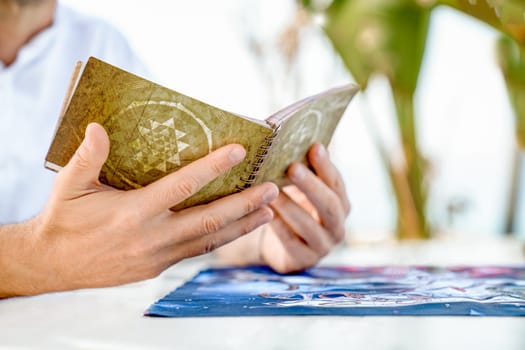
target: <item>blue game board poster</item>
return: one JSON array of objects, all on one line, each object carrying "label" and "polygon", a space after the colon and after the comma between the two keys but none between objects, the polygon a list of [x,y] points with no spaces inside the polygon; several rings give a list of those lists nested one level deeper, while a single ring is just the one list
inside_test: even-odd
[{"label": "blue game board poster", "polygon": [[351,316],[392,315],[525,316],[525,266],[467,266],[445,267],[417,266],[388,266],[366,267],[344,266],[318,267],[296,274],[279,274],[266,267],[254,266],[239,268],[213,268],[202,271],[191,280],[156,302],[146,311],[145,315],[171,317],[316,315],[346,315]]}]

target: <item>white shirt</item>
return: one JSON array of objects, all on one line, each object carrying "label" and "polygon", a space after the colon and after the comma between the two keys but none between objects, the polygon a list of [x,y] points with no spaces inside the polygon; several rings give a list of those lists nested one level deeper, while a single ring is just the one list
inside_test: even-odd
[{"label": "white shirt", "polygon": [[86,62],[89,56],[94,56],[144,77],[145,70],[122,35],[108,24],[100,20],[80,14],[59,4],[56,11],[53,25],[40,33],[21,49],[14,63],[6,68],[0,61],[0,224],[18,222],[29,219],[41,211],[48,197],[56,174],[44,168],[44,159],[50,144],[75,62],[79,60]]}]

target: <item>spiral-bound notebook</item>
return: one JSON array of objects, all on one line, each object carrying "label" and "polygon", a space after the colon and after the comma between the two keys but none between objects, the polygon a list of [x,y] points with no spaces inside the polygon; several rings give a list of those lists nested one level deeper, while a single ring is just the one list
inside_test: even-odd
[{"label": "spiral-bound notebook", "polygon": [[306,152],[313,142],[328,144],[336,127],[348,104],[359,88],[353,84],[332,89],[296,102],[272,115],[263,121],[242,116],[225,111],[154,83],[92,57],[88,61],[81,73],[74,75],[75,89],[66,97],[64,113],[59,120],[55,136],[46,158],[46,167],[57,171],[66,164],[82,141],[85,129],[90,122],[97,122],[103,125],[110,135],[111,147],[110,154],[100,174],[100,181],[120,189],[133,189],[146,185],[228,143],[241,143],[246,149],[247,155],[244,161],[226,174],[214,180],[199,192],[175,208],[181,208],[205,203],[265,181],[271,181],[281,185],[285,184],[285,170],[292,161],[305,161]]},{"label": "spiral-bound notebook", "polygon": [[297,274],[279,275],[266,267],[254,266],[241,268],[214,268],[202,271],[190,281],[170,293],[149,307],[145,316],[179,317],[232,316],[284,316],[288,315],[393,316],[525,316],[525,266],[467,266],[445,267],[421,266],[388,266],[366,267],[344,266],[319,267]]}]

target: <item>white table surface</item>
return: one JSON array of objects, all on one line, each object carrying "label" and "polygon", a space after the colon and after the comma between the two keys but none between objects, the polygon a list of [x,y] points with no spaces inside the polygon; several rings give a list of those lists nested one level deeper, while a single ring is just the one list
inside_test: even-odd
[{"label": "white table surface", "polygon": [[[477,317],[377,317],[346,317],[336,316],[184,318],[157,318],[143,317],[142,313],[151,303],[196,274],[199,269],[209,266],[213,261],[209,256],[181,262],[153,280],[112,288],[85,290],[0,300],[0,349],[360,349],[445,349],[449,348],[468,349],[525,349],[525,318]],[[471,264],[524,264],[523,242],[508,240],[474,240],[472,236],[471,241],[455,241],[445,240],[420,243],[379,243],[340,248],[324,260],[322,264],[346,264],[369,265],[394,264],[427,264],[448,265]]]}]

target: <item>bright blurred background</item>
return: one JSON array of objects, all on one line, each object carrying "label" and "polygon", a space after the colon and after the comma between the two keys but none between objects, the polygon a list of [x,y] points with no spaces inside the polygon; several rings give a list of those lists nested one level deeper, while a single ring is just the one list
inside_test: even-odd
[{"label": "bright blurred background", "polygon": [[[328,19],[321,14],[310,14],[306,20],[298,14],[298,3],[294,0],[194,0],[150,1],[64,0],[62,2],[80,11],[104,18],[123,33],[149,69],[156,82],[224,109],[262,119],[295,100],[337,85],[354,81],[321,27]],[[513,111],[497,60],[496,40],[500,34],[491,27],[448,7],[439,7],[432,11],[426,47],[414,101],[419,149],[429,165],[427,175],[429,185],[426,216],[434,234],[474,237],[503,235],[506,230],[506,216],[512,176],[513,156],[516,147]],[[352,102],[334,137],[331,147],[332,156],[344,176],[353,207],[348,223],[350,238],[373,240],[395,236],[398,223],[395,195],[389,177],[372,136],[376,137],[394,160],[404,155],[398,139],[396,113],[388,80],[383,75],[372,76],[365,92]],[[513,231],[520,237],[525,237],[525,204],[522,192],[517,201]]]}]

